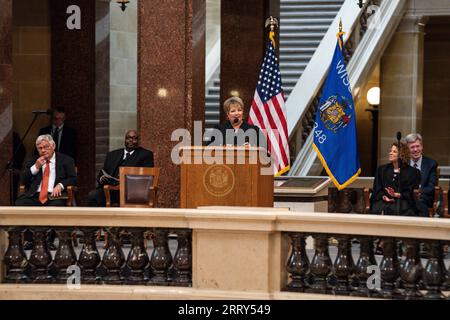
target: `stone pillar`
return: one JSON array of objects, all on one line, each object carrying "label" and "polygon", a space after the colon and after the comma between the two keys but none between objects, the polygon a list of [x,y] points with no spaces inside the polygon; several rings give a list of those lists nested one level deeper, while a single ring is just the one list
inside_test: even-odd
[{"label": "stone pillar", "polygon": [[159,206],[166,207],[179,207],[180,168],[171,161],[171,151],[179,142],[171,142],[171,133],[178,128],[185,128],[192,132],[194,120],[204,121],[205,71],[205,20],[206,8],[204,0],[139,0],[138,7],[138,93],[137,104],[139,129],[143,146],[152,150],[155,157],[155,166],[162,167],[160,181]]},{"label": "stone pillar", "polygon": [[110,60],[110,5],[115,3],[102,0],[95,0],[95,15],[96,23],[95,50],[96,54],[95,61],[95,83],[96,87],[95,94],[96,98],[95,117],[95,150],[96,154],[95,169],[97,173],[103,166],[106,155],[110,149],[109,145],[110,133]]},{"label": "stone pillar", "polygon": [[422,133],[424,139],[425,153],[428,156],[436,160],[440,166],[450,166],[450,160],[450,118],[450,54],[450,18],[446,17],[431,17],[425,29],[426,34],[425,39],[424,86],[424,103]]},{"label": "stone pillar", "polygon": [[0,206],[9,205],[10,193],[10,182],[8,172],[6,169],[7,163],[12,155],[12,79],[12,0],[0,0],[0,88]]},{"label": "stone pillar", "polygon": [[110,89],[111,95],[110,99],[109,122],[109,142],[110,150],[123,148],[125,133],[127,130],[136,128],[137,73],[137,4],[139,0],[130,2],[125,11],[122,11],[119,5],[114,1],[110,2],[110,32],[109,36],[110,44]]},{"label": "stone pillar", "polygon": [[[223,102],[232,95],[238,95],[243,99],[245,106],[245,115],[248,115],[253,98],[264,54],[268,44],[268,29],[264,28],[265,20],[271,15],[279,19],[279,0],[249,0],[245,1],[233,0],[222,0],[221,5],[221,41],[220,102],[221,120],[226,119],[222,109]],[[276,40],[279,44],[278,29],[277,31]]]},{"label": "stone pillar", "polygon": [[[95,119],[95,105],[96,101],[95,90],[95,59],[96,55],[95,46],[95,1],[89,0],[50,0],[52,38],[51,42],[52,54],[52,74],[52,105],[59,105],[64,107],[66,111],[67,125],[77,129],[78,137],[77,145],[78,157],[76,163],[78,170],[78,179],[79,191],[77,196],[78,204],[83,204],[87,197],[89,190],[95,188],[95,130],[96,126]],[[70,5],[79,5],[81,12],[81,30],[69,30],[65,24],[70,14],[65,13]]]},{"label": "stone pillar", "polygon": [[378,164],[388,162],[388,149],[390,145],[396,138],[396,132],[401,130],[403,137],[412,132],[420,132],[422,128],[423,82],[423,70],[424,34],[425,18],[411,15],[404,17],[385,52],[381,60],[381,76],[380,87],[381,91],[380,112],[379,145]]}]

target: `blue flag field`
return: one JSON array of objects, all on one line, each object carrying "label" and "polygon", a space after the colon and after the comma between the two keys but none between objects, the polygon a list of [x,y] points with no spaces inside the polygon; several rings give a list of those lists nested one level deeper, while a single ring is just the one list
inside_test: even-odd
[{"label": "blue flag field", "polygon": [[342,190],[357,178],[361,171],[359,157],[357,142],[356,122],[355,107],[353,101],[349,80],[343,55],[343,47],[342,30],[337,35],[338,39],[317,112],[314,127],[314,138],[313,147],[322,163],[327,173],[337,188]]}]

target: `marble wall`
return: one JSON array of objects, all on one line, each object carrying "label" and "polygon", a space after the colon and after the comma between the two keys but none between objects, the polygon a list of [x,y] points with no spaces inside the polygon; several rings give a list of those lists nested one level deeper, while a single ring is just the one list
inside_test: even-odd
[{"label": "marble wall", "polygon": [[378,163],[386,163],[388,160],[388,149],[391,143],[395,141],[397,131],[401,131],[404,136],[411,132],[420,132],[422,128],[423,82],[423,72],[424,24],[423,17],[411,15],[406,15],[403,19],[391,40],[381,60],[381,75],[380,82],[381,86],[380,117],[379,154]]},{"label": "marble wall", "polygon": [[129,129],[133,129],[137,127],[136,118],[137,92],[137,4],[139,0],[135,0],[130,2],[125,11],[122,11],[116,2],[110,2],[110,33],[109,37],[110,41],[110,93],[109,126],[109,146],[110,150],[124,147],[124,140],[125,132]]},{"label": "marble wall", "polygon": [[[14,130],[22,137],[26,131],[33,117],[32,110],[39,109],[47,109],[51,107],[51,49],[50,40],[51,36],[50,25],[49,4],[49,0],[14,0],[13,5],[13,80]],[[46,115],[40,115],[34,124],[24,142],[27,157],[32,155],[34,151],[35,140],[41,127],[47,126],[50,122],[50,116]]]},{"label": "marble wall", "polygon": [[171,141],[171,133],[178,128],[185,128],[192,133],[193,121],[198,120],[204,122],[205,70],[205,22],[206,8],[204,0],[140,0],[138,6],[138,121],[143,146],[153,150],[155,157],[155,165],[161,167],[159,206],[167,207],[179,207],[180,177],[180,168],[171,161],[171,152],[173,147],[177,145],[179,141]]},{"label": "marble wall", "polygon": [[[271,15],[279,17],[279,0],[266,0],[262,1],[258,0],[239,1],[233,0],[221,0],[221,63],[220,78],[221,82],[220,99],[220,104],[222,107],[224,101],[232,95],[238,95],[243,99],[245,107],[245,114],[248,115],[255,90],[264,54],[268,44],[268,30],[264,28],[265,20]],[[225,115],[221,107],[221,119],[225,119]]]},{"label": "marble wall", "polygon": [[109,143],[110,137],[109,128],[110,118],[109,114],[110,104],[110,2],[103,0],[95,0],[95,63],[95,153],[95,172],[98,172],[103,166],[106,154],[109,150]]},{"label": "marble wall", "polygon": [[12,98],[13,94],[12,77],[12,12],[13,0],[0,0],[0,88],[0,205],[9,205],[9,176],[6,167],[8,161],[12,156]]},{"label": "marble wall", "polygon": [[[51,76],[51,82],[52,104],[65,107],[68,126],[76,127],[78,134],[78,157],[76,163],[79,173],[78,178],[79,190],[78,194],[79,204],[84,204],[89,190],[95,188],[95,160],[96,156],[95,147],[96,143],[95,136],[96,131],[95,114],[96,97],[95,92],[96,87],[95,64],[96,55],[95,46],[95,1],[87,0],[50,0],[51,24],[51,65],[52,69]],[[80,7],[81,13],[81,30],[68,30],[66,23],[69,16],[66,12],[69,5],[76,5]]]},{"label": "marble wall", "polygon": [[425,33],[424,76],[424,98],[423,121],[422,131],[424,140],[424,150],[425,154],[437,160],[440,165],[445,166],[450,166],[450,69],[450,16],[445,17],[434,17],[429,20],[426,26]]}]

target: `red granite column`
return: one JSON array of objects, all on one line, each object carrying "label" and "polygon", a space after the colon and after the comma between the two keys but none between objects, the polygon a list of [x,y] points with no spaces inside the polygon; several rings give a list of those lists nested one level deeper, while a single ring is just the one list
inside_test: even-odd
[{"label": "red granite column", "polygon": [[8,160],[12,157],[12,0],[0,0],[0,87],[0,206],[9,205],[10,194],[9,189],[10,183],[8,171],[6,169]]},{"label": "red granite column", "polygon": [[[224,101],[232,95],[238,94],[243,100],[245,105],[245,114],[248,115],[255,90],[264,53],[268,43],[268,29],[265,28],[265,20],[271,15],[275,17],[279,20],[279,0],[248,0],[244,1],[236,0],[221,0],[221,59],[220,82],[221,86],[220,95],[221,106],[222,106]],[[221,117],[222,121],[225,117],[221,107]]]},{"label": "red granite column", "polygon": [[[67,125],[77,129],[78,137],[77,149],[78,153],[76,164],[78,168],[78,175],[79,193],[77,197],[79,203],[83,204],[86,199],[88,191],[95,187],[95,107],[96,100],[95,91],[95,1],[89,0],[50,0],[52,38],[51,42],[52,52],[52,105],[62,106],[66,109]],[[66,20],[70,15],[65,12],[70,5],[78,5],[81,10],[81,30],[69,30],[66,25]]]},{"label": "red granite column", "polygon": [[155,155],[155,165],[162,168],[160,180],[160,207],[179,207],[180,171],[179,167],[173,164],[170,157],[172,149],[177,143],[170,141],[172,132],[179,128],[186,128],[192,132],[193,121],[197,120],[204,121],[204,99],[205,21],[206,8],[204,0],[140,0],[138,11],[138,120],[143,146],[152,150]]}]

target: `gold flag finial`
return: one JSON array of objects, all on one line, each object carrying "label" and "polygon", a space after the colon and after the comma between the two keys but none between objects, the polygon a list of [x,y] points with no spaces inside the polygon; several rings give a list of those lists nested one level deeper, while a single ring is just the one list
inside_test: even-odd
[{"label": "gold flag finial", "polygon": [[339,27],[339,33],[342,33],[342,21],[340,18]]},{"label": "gold flag finial", "polygon": [[274,31],[275,30],[275,26],[278,27],[279,25],[278,20],[272,16],[270,16],[270,17],[266,19],[265,25],[266,29],[269,25],[270,27],[270,31]]},{"label": "gold flag finial", "polygon": [[279,26],[278,21],[277,19],[272,16],[271,16],[267,19],[266,20],[265,25],[266,29],[269,25],[270,27],[269,38],[271,41],[275,49],[276,46],[275,39],[275,26],[277,27]]}]

